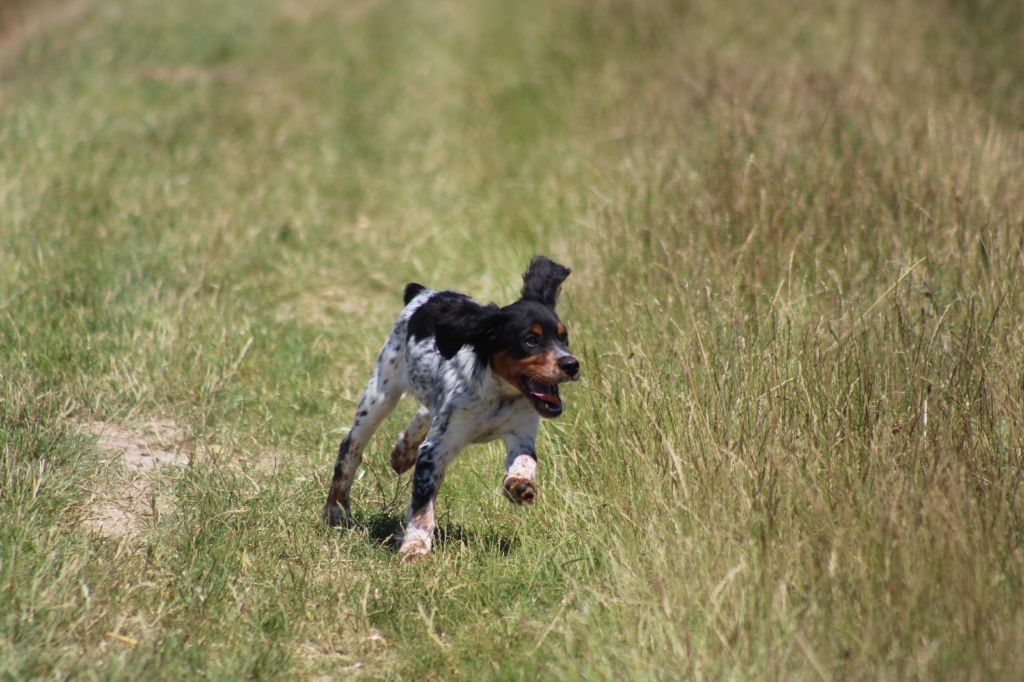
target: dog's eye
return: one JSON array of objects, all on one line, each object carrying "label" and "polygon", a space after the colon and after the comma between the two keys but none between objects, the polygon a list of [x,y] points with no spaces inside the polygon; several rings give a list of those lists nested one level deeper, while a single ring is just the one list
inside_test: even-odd
[{"label": "dog's eye", "polygon": [[528,347],[535,347],[539,346],[540,342],[539,338],[536,334],[530,333],[524,337],[524,344]]}]

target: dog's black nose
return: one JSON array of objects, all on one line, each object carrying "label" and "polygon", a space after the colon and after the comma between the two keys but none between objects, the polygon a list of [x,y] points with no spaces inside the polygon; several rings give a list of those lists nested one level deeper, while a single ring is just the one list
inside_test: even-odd
[{"label": "dog's black nose", "polygon": [[578,360],[574,357],[570,356],[566,356],[558,360],[559,368],[569,377],[574,377],[578,374],[580,367]]}]

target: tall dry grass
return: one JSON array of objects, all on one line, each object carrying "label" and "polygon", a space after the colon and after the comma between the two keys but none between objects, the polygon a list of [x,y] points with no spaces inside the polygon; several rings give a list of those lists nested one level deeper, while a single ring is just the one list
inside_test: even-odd
[{"label": "tall dry grass", "polygon": [[[567,679],[788,678],[1015,678],[1024,668],[1022,501],[1024,122],[1024,20],[1017,4],[988,2],[587,3],[183,2],[127,1],[100,5],[2,48],[0,195],[0,453],[0,666],[15,677],[302,677]],[[567,415],[543,428],[538,507],[514,511],[499,497],[499,448],[477,448],[458,461],[444,487],[438,552],[430,563],[399,567],[386,539],[399,522],[408,483],[391,478],[383,455],[411,405],[384,427],[356,489],[357,531],[328,533],[316,520],[334,449],[409,279],[509,301],[527,257],[543,251],[573,266],[561,310],[584,362],[585,381],[567,396]],[[144,523],[141,542],[115,542],[87,531],[91,495],[111,482],[104,455],[78,426],[85,420],[129,424],[152,416],[174,419],[193,465],[165,477],[175,508]]]}]

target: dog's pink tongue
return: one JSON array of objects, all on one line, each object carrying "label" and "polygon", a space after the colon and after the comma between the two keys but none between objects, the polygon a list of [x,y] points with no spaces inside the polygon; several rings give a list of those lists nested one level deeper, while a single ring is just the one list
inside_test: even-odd
[{"label": "dog's pink tongue", "polygon": [[560,398],[557,396],[552,394],[535,391],[532,391],[531,394],[535,397],[549,404],[554,405],[560,405],[561,403]]}]

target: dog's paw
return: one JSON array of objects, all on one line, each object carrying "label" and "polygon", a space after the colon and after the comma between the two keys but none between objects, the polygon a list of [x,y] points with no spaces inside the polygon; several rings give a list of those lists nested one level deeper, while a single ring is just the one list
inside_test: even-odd
[{"label": "dog's paw", "polygon": [[537,492],[535,483],[527,479],[515,477],[507,477],[504,481],[503,486],[506,497],[515,503],[521,505],[529,505],[534,503],[536,498]]},{"label": "dog's paw", "polygon": [[411,563],[416,562],[431,556],[431,551],[428,549],[422,549],[419,548],[407,551],[400,550],[401,561],[404,563]]},{"label": "dog's paw", "polygon": [[335,527],[352,528],[354,525],[354,521],[349,509],[336,504],[326,504],[321,515],[322,520],[330,527]]},{"label": "dog's paw", "polygon": [[410,469],[415,463],[418,451],[418,447],[411,447],[402,440],[393,449],[390,456],[390,466],[397,475],[401,475]]},{"label": "dog's paw", "polygon": [[432,545],[432,534],[424,530],[410,526],[405,529],[399,551],[402,561],[407,563],[415,561],[430,554]]}]

